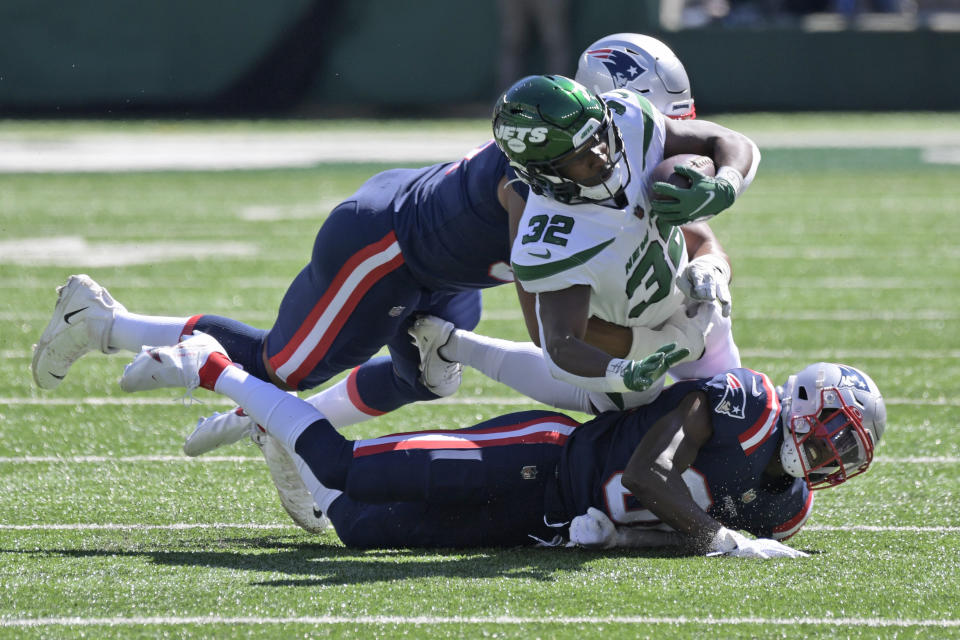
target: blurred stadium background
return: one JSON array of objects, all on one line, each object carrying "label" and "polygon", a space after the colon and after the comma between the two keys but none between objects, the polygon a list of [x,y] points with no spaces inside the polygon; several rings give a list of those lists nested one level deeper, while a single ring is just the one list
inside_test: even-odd
[{"label": "blurred stadium background", "polygon": [[[960,108],[960,85],[952,80],[960,69],[960,0],[603,0],[500,0],[451,2],[446,0],[301,0],[132,3],[120,0],[63,3],[50,0],[5,0],[0,6],[0,116],[120,116],[143,115],[194,116],[482,116],[509,81],[501,79],[503,66],[525,73],[573,72],[577,54],[599,36],[618,31],[642,32],[665,39],[686,65],[701,112],[829,110],[950,110]],[[544,20],[521,27],[526,56],[503,45],[508,37],[502,27],[518,23],[504,17],[528,4]],[[549,47],[542,47],[538,24],[556,30]]]}]

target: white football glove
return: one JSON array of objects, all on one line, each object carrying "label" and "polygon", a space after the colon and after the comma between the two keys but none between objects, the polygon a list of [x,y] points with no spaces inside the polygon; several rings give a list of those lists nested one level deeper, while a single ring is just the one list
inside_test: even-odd
[{"label": "white football glove", "polygon": [[571,542],[581,546],[593,548],[610,548],[616,545],[616,525],[600,510],[590,506],[586,514],[575,517],[569,527],[569,534]]},{"label": "white football glove", "polygon": [[792,558],[809,557],[806,553],[792,548],[775,540],[763,538],[751,539],[735,531],[722,527],[716,534],[711,544],[710,551],[706,554],[711,557],[720,556],[725,556],[743,558],[769,559],[776,558]]},{"label": "white football glove", "polygon": [[677,279],[677,286],[690,301],[705,302],[716,301],[720,306],[723,317],[729,317],[732,306],[729,284],[731,276],[729,264],[717,255],[709,254],[697,258],[691,261]]}]

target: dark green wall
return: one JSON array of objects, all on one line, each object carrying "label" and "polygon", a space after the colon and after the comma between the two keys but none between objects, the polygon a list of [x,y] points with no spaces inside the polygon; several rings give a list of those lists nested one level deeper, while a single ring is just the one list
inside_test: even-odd
[{"label": "dark green wall", "polygon": [[[420,113],[440,116],[466,104],[481,112],[499,95],[496,77],[499,35],[495,1],[403,0],[236,0],[229,2],[94,0],[75,4],[43,0],[7,0],[0,4],[0,111],[13,116],[187,109],[190,113],[258,109],[273,113]],[[898,33],[854,32],[807,33],[797,30],[758,31],[713,29],[662,34],[688,67],[701,113],[741,110],[960,109],[960,33],[921,31]],[[603,13],[590,0],[572,0],[572,47],[567,70],[544,69],[540,55],[531,55],[529,72],[573,72],[577,53],[597,37],[620,30],[651,31],[655,4],[630,0],[605,0]],[[270,102],[270,94],[284,91],[285,100]]]},{"label": "dark green wall", "polygon": [[68,110],[90,104],[121,107],[128,104],[164,106],[181,103],[201,103],[211,99],[241,76],[303,13],[311,0],[239,0],[235,2],[180,0],[89,0],[71,3],[57,0],[3,0],[0,4],[0,108]]},{"label": "dark green wall", "polygon": [[921,31],[897,33],[855,32],[806,33],[794,30],[685,33],[669,34],[670,43],[687,67],[698,103],[712,111],[761,110],[867,110],[951,110],[960,109],[960,33]]}]

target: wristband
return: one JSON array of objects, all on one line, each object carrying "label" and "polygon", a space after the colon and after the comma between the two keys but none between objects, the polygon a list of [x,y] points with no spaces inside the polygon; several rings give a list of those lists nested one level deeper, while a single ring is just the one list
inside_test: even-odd
[{"label": "wristband", "polygon": [[740,195],[743,190],[744,178],[742,174],[736,169],[726,165],[719,168],[715,175],[715,179],[725,181],[733,187],[735,195],[735,198]]},{"label": "wristband", "polygon": [[632,360],[616,358],[612,358],[608,364],[605,376],[606,381],[611,385],[613,392],[624,393],[632,391],[626,385],[624,381],[624,375],[627,369],[633,362]]}]

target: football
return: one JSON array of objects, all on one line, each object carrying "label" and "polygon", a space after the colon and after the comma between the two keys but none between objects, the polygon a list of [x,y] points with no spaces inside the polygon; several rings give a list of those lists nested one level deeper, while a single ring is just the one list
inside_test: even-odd
[{"label": "football", "polygon": [[[681,188],[687,188],[691,185],[688,179],[674,172],[674,167],[678,165],[688,166],[708,176],[714,177],[716,168],[711,157],[692,154],[680,154],[665,159],[656,166],[650,175],[650,181],[651,185],[656,182],[665,182]],[[654,199],[660,199],[665,197],[654,194]]]}]

